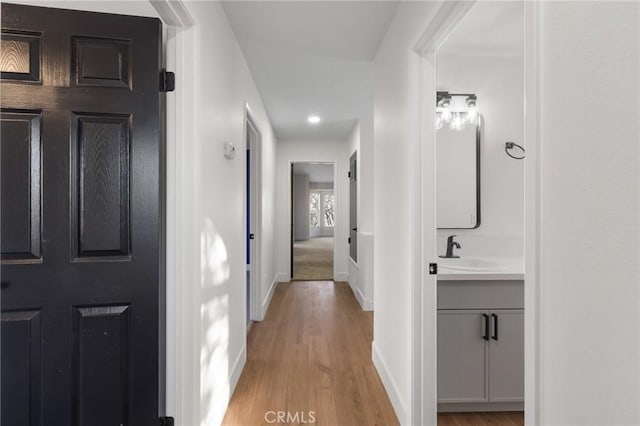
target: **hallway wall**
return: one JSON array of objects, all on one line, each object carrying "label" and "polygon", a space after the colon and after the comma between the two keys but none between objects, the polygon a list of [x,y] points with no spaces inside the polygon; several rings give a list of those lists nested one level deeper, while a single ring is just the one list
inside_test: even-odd
[{"label": "hallway wall", "polygon": [[334,280],[339,281],[347,281],[348,275],[347,270],[348,246],[347,242],[348,232],[348,180],[347,176],[348,168],[347,142],[342,140],[317,141],[303,140],[278,140],[276,144],[277,189],[276,194],[276,230],[275,247],[278,276],[279,281],[290,281],[291,190],[290,166],[291,162],[333,162],[335,166],[335,174],[337,178],[334,184],[334,188],[336,200],[336,220],[334,234],[335,239],[334,268]]},{"label": "hallway wall", "polygon": [[262,213],[262,221],[256,233],[256,240],[262,249],[258,304],[264,308],[274,288],[275,276],[273,246],[274,203],[272,195],[275,191],[275,140],[267,114],[250,72],[220,2],[185,2],[186,7],[196,22],[193,32],[196,55],[194,104],[196,136],[191,146],[184,146],[191,152],[193,163],[186,163],[185,167],[193,167],[195,177],[194,192],[198,214],[196,220],[199,245],[193,309],[196,314],[194,350],[198,362],[194,367],[194,377],[200,377],[198,397],[184,404],[194,406],[194,419],[185,418],[177,424],[217,425],[221,421],[246,359],[246,268],[245,189],[246,163],[242,154],[231,160],[223,157],[223,145],[226,140],[235,145],[237,153],[245,153],[245,101],[262,137],[258,149],[261,156],[259,171],[262,189],[259,205]]},{"label": "hallway wall", "polygon": [[410,424],[412,408],[412,321],[412,194],[413,182],[410,178],[411,165],[409,131],[409,92],[416,89],[409,87],[409,55],[440,3],[436,2],[402,2],[398,7],[396,15],[375,57],[374,138],[374,196],[373,203],[375,214],[373,219],[374,241],[374,305],[375,309],[373,354],[375,363],[401,424]]}]

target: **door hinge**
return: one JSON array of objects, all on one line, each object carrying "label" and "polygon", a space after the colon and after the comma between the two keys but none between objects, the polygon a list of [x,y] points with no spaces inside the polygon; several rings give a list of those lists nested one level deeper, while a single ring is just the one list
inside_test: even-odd
[{"label": "door hinge", "polygon": [[249,235],[249,239],[252,240],[256,239],[255,238],[255,234],[251,233]]},{"label": "door hinge", "polygon": [[159,417],[159,422],[160,426],[174,426],[174,418],[169,416],[161,416],[163,417]]},{"label": "door hinge", "polygon": [[160,88],[159,86],[161,92],[171,92],[175,90],[175,74],[172,72],[166,70],[165,68],[160,71]]},{"label": "door hinge", "polygon": [[351,178],[351,173],[349,170],[348,174],[348,178]]},{"label": "door hinge", "polygon": [[438,273],[438,267],[437,263],[430,263],[428,269],[430,275],[437,275]]},{"label": "door hinge", "polygon": [[351,244],[351,239],[352,238],[348,237],[348,244]]}]

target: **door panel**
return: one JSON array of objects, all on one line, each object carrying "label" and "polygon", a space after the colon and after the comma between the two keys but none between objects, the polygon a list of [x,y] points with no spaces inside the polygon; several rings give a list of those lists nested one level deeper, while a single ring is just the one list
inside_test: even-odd
[{"label": "door panel", "polygon": [[161,23],[154,19],[2,4],[2,39],[0,61],[2,91],[1,148],[2,356],[1,424],[14,425],[34,424],[87,425],[157,425],[159,392],[160,218],[160,97],[158,83]]},{"label": "door panel", "polygon": [[40,231],[41,211],[40,207],[41,169],[40,153],[41,137],[41,115],[37,112],[4,110],[0,115],[0,159],[1,187],[0,191],[1,217],[1,255],[3,260],[17,260],[40,259]]},{"label": "door panel", "polygon": [[486,340],[483,339],[485,324],[483,314],[487,315],[487,311],[473,310],[438,310],[437,323],[438,342],[437,346],[438,372],[438,383],[437,390],[439,403],[467,402],[487,402],[486,382],[487,350]]},{"label": "door panel", "polygon": [[[491,346],[489,360],[489,390],[490,402],[515,402],[524,401],[524,310],[500,310],[490,312],[496,316],[493,318]],[[495,329],[497,320],[497,333]]]},{"label": "door panel", "polygon": [[1,343],[1,362],[12,367],[11,374],[5,375],[3,370],[1,390],[2,394],[2,425],[27,425],[31,426],[40,425],[40,393],[42,389],[40,367],[42,361],[40,347],[40,312],[35,310],[3,312],[1,322],[2,326]]},{"label": "door panel", "polygon": [[358,230],[357,213],[357,152],[350,157],[349,178],[350,182],[349,186],[350,190],[349,195],[350,199],[349,206],[349,214],[350,218],[349,222],[350,236],[350,256],[357,264],[358,256],[358,235],[357,228]]}]

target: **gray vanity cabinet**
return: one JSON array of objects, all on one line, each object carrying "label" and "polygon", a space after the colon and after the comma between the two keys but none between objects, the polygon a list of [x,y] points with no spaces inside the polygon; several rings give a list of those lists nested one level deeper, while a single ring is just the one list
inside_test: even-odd
[{"label": "gray vanity cabinet", "polygon": [[522,281],[495,282],[439,282],[438,337],[438,402],[440,411],[484,411],[521,409],[524,398],[524,318]]},{"label": "gray vanity cabinet", "polygon": [[492,336],[488,344],[489,348],[489,373],[488,378],[490,402],[515,402],[524,400],[524,310],[497,310],[490,313],[498,318],[498,331],[497,336],[498,340],[494,340]]},{"label": "gray vanity cabinet", "polygon": [[483,311],[477,310],[439,310],[438,315],[438,345],[437,349],[438,377],[438,402],[484,402],[488,400],[486,390],[486,382],[487,351],[486,342],[483,338]]}]

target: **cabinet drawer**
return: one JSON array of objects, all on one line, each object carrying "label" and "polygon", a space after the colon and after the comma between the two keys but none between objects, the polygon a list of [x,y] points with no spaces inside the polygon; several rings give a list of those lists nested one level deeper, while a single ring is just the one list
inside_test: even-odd
[{"label": "cabinet drawer", "polygon": [[437,303],[438,309],[524,309],[524,281],[520,280],[514,281],[508,281],[438,281],[438,299]]}]

